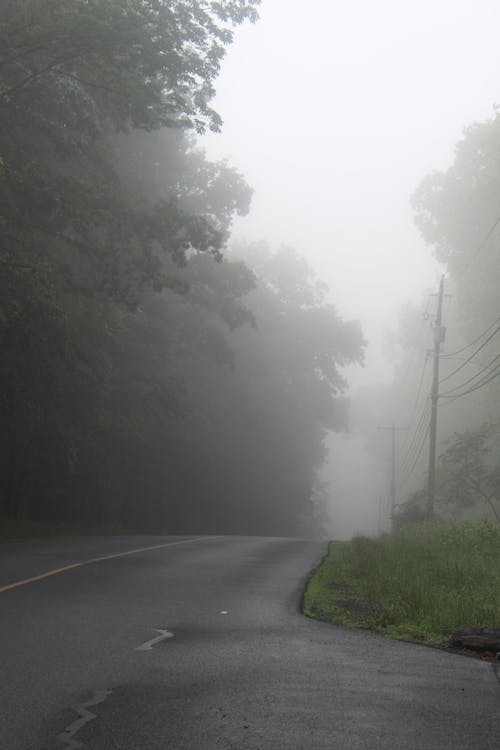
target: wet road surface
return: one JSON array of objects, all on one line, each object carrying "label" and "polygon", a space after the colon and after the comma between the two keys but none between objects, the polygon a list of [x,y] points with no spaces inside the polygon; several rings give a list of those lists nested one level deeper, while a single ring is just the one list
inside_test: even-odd
[{"label": "wet road surface", "polygon": [[[309,620],[300,615],[300,602],[307,577],[326,552],[326,543],[300,540],[245,537],[120,537],[0,544],[0,747],[4,750],[53,750],[82,747],[94,750],[223,750],[286,749],[497,750],[500,746],[500,688],[491,664]],[[30,578],[31,582],[11,587]]]}]

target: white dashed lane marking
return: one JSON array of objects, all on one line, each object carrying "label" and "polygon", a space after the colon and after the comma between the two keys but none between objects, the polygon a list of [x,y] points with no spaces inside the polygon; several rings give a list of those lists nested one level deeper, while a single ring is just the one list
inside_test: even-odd
[{"label": "white dashed lane marking", "polygon": [[61,733],[56,738],[64,743],[66,747],[72,750],[83,747],[82,743],[75,739],[76,734],[89,722],[96,718],[96,715],[88,709],[105,701],[107,697],[111,694],[111,690],[104,690],[102,691],[97,691],[91,699],[83,703],[73,706],[79,717],[74,721]]},{"label": "white dashed lane marking", "polygon": [[142,651],[146,651],[151,650],[155,645],[164,640],[174,637],[174,634],[167,630],[160,629],[154,628],[153,630],[161,634],[137,647],[135,650]]}]

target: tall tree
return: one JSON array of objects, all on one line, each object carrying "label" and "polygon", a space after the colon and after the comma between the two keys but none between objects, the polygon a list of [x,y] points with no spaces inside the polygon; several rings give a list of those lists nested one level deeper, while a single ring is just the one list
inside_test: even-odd
[{"label": "tall tree", "polygon": [[441,364],[441,376],[439,385],[441,434],[449,437],[448,446],[441,455],[438,499],[450,505],[472,505],[481,495],[488,503],[492,498],[491,489],[495,482],[494,474],[483,463],[487,452],[486,437],[481,425],[486,416],[491,423],[500,420],[500,384],[497,366],[500,310],[497,279],[500,260],[500,117],[496,114],[490,120],[467,127],[462,139],[456,146],[453,162],[447,170],[433,172],[424,179],[412,198],[416,222],[424,238],[433,249],[435,257],[446,265],[450,278],[449,288],[453,295],[453,300],[447,311],[448,341]]},{"label": "tall tree", "polygon": [[475,124],[466,129],[462,140],[457,144],[453,163],[447,171],[430,173],[418,188],[412,200],[417,224],[425,240],[433,247],[436,258],[446,264],[456,288],[462,325],[469,337],[474,336],[500,314],[496,279],[500,256],[500,233],[498,224],[500,216],[500,115],[487,121]]},{"label": "tall tree", "polygon": [[498,461],[498,437],[489,425],[483,425],[480,429],[453,435],[447,442],[447,447],[440,458],[439,488],[442,502],[457,508],[464,508],[485,504],[488,512],[496,521],[500,523],[500,461]]},{"label": "tall tree", "polygon": [[[117,170],[116,135],[134,128],[149,130],[165,125],[200,130],[220,127],[220,118],[210,107],[214,81],[231,35],[231,27],[246,19],[255,20],[258,0],[228,0],[220,3],[204,2],[57,0],[6,1],[0,7],[0,114],[3,126],[0,135],[0,338],[3,354],[0,370],[4,479],[0,505],[8,513],[19,510],[19,496],[30,497],[38,492],[31,477],[73,471],[77,444],[89,427],[98,425],[104,394],[102,385],[113,373],[112,340],[127,311],[135,311],[146,290],[177,286],[172,269],[194,251],[221,254],[233,210],[245,210],[242,200],[226,191],[217,208],[198,213],[181,205],[176,191],[148,205],[138,204]],[[208,184],[198,180],[201,194]]]}]

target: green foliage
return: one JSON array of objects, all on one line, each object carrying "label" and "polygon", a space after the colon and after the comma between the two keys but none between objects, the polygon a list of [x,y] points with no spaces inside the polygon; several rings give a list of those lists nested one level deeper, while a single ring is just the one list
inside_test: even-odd
[{"label": "green foliage", "polygon": [[442,512],[458,517],[469,515],[499,518],[498,442],[480,426],[487,419],[493,423],[500,419],[500,382],[495,364],[498,356],[498,332],[495,327],[500,315],[498,292],[498,270],[500,262],[500,115],[496,111],[493,117],[484,122],[476,123],[465,129],[463,137],[456,146],[454,158],[448,170],[430,173],[417,189],[412,201],[417,225],[438,260],[446,265],[448,276],[446,287],[452,299],[445,304],[445,322],[448,334],[441,364],[439,412],[440,445],[444,445],[438,468],[438,498]]},{"label": "green foliage", "polygon": [[10,518],[105,524],[118,522],[141,529],[298,533],[315,503],[316,474],[322,460],[324,430],[343,427],[347,410],[341,366],[361,360],[364,343],[357,322],[345,323],[326,302],[322,285],[295,251],[263,252],[260,264],[234,255],[222,260],[234,215],[247,213],[252,192],[240,174],[225,162],[209,162],[187,130],[218,129],[221,118],[210,108],[214,82],[234,25],[255,17],[258,1],[140,0],[93,2],[89,0],[4,2],[0,10],[0,112],[4,126],[0,134],[0,339],[3,355],[0,365],[0,514]]},{"label": "green foliage", "polygon": [[[95,517],[102,513],[103,497],[110,492],[110,478],[102,466],[96,471],[107,438],[115,445],[144,430],[144,402],[151,406],[154,392],[160,410],[179,413],[184,405],[179,373],[170,365],[158,367],[159,355],[169,364],[171,352],[146,335],[142,353],[150,371],[123,373],[124,347],[135,324],[144,325],[138,308],[150,290],[186,289],[175,277],[175,269],[196,251],[220,256],[233,213],[248,209],[249,191],[242,179],[228,168],[209,166],[202,154],[196,153],[196,173],[187,139],[176,139],[180,175],[174,190],[140,203],[121,177],[116,158],[117,132],[168,124],[218,127],[218,116],[209,108],[213,79],[230,37],[229,26],[253,15],[254,2],[205,3],[48,1],[4,2],[0,10],[0,95],[2,172],[0,182],[0,338],[3,356],[0,364],[1,466],[0,506],[6,514],[44,517]],[[218,205],[179,205],[185,193],[208,194],[208,179],[218,179]],[[163,149],[163,170],[169,160],[168,147]],[[131,347],[129,357],[135,356],[141,347]],[[121,511],[110,502],[111,514]]]},{"label": "green foliage", "polygon": [[[100,294],[130,308],[136,306],[144,284],[158,289],[170,283],[161,266],[166,255],[181,263],[192,249],[219,254],[223,246],[230,217],[249,203],[240,177],[197,156],[198,169],[195,182],[202,195],[208,182],[219,182],[218,203],[211,209],[205,200],[205,214],[179,206],[186,181],[189,185],[194,169],[177,191],[145,207],[138,206],[119,182],[113,151],[117,133],[136,128],[147,130],[164,126],[219,127],[220,119],[208,104],[214,92],[212,83],[231,37],[230,26],[247,18],[254,20],[256,0],[229,0],[223,3],[141,1],[96,3],[83,0],[3,3],[0,13],[0,112],[3,124],[0,145],[3,167],[0,188],[3,294],[7,317],[16,305],[28,304],[33,295],[29,279],[31,273],[42,275],[43,302],[57,311],[59,286],[93,297]],[[180,147],[187,167],[186,146]]]},{"label": "green foliage", "polygon": [[393,521],[394,527],[399,528],[408,524],[420,523],[427,519],[427,489],[413,492],[407,501],[403,503],[397,508]]},{"label": "green foliage", "polygon": [[[306,616],[349,627],[367,627],[366,619],[360,617],[356,603],[360,601],[360,592],[358,583],[351,574],[348,559],[349,542],[332,542],[329,547],[328,555],[309,580],[304,597],[303,606],[303,611]],[[365,605],[364,610],[368,611]]]},{"label": "green foliage", "polygon": [[[316,489],[316,475],[324,456],[323,440],[326,426],[341,430],[345,419],[345,403],[340,394],[344,386],[342,376],[333,374],[336,362],[362,357],[362,340],[356,327],[335,319],[337,337],[325,328],[323,340],[318,334],[316,343],[330,359],[332,383],[328,383],[315,362],[313,344],[297,335],[297,327],[312,311],[298,306],[294,295],[287,295],[277,286],[278,276],[270,283],[262,266],[252,269],[251,277],[241,259],[252,258],[253,246],[233,250],[221,265],[204,255],[184,269],[191,291],[188,299],[180,300],[178,324],[198,344],[192,352],[185,351],[184,378],[189,394],[190,410],[169,441],[169,452],[179,457],[172,464],[184,467],[186,456],[198,467],[195,474],[177,477],[183,488],[177,492],[191,508],[204,529],[262,533],[299,533],[309,527]],[[239,289],[244,303],[239,313],[242,325],[235,326],[237,309],[227,293]],[[176,324],[170,307],[169,326],[172,332]],[[216,297],[206,293],[215,284],[219,290]],[[274,254],[266,247],[265,255],[272,264]],[[352,340],[345,333],[344,326],[354,332]],[[312,273],[309,280],[313,288],[318,282]],[[319,298],[315,309],[322,310]]]},{"label": "green foliage", "polygon": [[500,465],[493,450],[492,440],[496,437],[491,427],[486,425],[475,431],[469,430],[452,436],[448,441],[448,447],[440,456],[439,489],[439,497],[442,502],[457,506],[468,507],[484,502],[496,521],[500,521]]},{"label": "green foliage", "polygon": [[492,119],[472,125],[465,130],[463,139],[457,144],[453,164],[445,172],[434,172],[424,179],[413,198],[416,222],[425,240],[433,247],[436,258],[446,264],[456,290],[458,309],[458,320],[464,333],[469,340],[493,322],[499,314],[497,282],[500,259],[500,233],[495,226],[500,215],[500,117],[497,113]]},{"label": "green foliage", "polygon": [[[452,631],[465,627],[497,627],[500,616],[500,594],[498,583],[500,572],[500,526],[485,521],[451,526],[435,522],[404,527],[396,533],[376,539],[358,538],[342,545],[332,544],[328,558],[313,578],[305,595],[305,614],[338,623],[371,628],[393,637],[435,644],[441,643]],[[349,599],[359,603],[349,605]]]},{"label": "green foliage", "polygon": [[55,128],[61,145],[81,146],[110,122],[116,130],[131,127],[150,129],[162,126],[189,125],[202,132],[207,126],[216,131],[222,122],[209,103],[215,92],[213,85],[232,35],[231,28],[247,19],[256,21],[258,0],[226,0],[222,3],[193,0],[108,0],[104,3],[85,0],[5,0],[0,11],[0,43],[1,97],[19,112],[36,113],[39,123],[44,129]]}]

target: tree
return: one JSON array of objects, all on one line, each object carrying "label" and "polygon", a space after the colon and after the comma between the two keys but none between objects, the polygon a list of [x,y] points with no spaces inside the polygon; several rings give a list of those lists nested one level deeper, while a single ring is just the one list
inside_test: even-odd
[{"label": "tree", "polygon": [[[447,407],[440,410],[442,434],[451,436],[449,446],[442,456],[441,469],[445,477],[443,491],[449,503],[475,504],[479,499],[491,505],[490,512],[495,513],[494,498],[495,479],[486,457],[490,441],[481,425],[485,418],[495,421],[500,418],[500,382],[498,378],[498,321],[500,313],[498,298],[498,269],[500,261],[500,116],[497,111],[489,120],[466,127],[463,137],[456,147],[453,162],[446,171],[432,173],[425,178],[413,196],[416,223],[425,239],[433,248],[435,257],[447,266],[451,283],[447,285],[453,300],[448,307],[446,325],[455,341],[447,344],[441,367],[440,404]],[[468,424],[469,430],[463,431],[463,424]],[[461,334],[462,341],[457,341],[457,334]]]},{"label": "tree", "polygon": [[[123,467],[125,453],[127,465],[143,465],[144,473],[152,476],[153,495],[162,478],[166,487],[169,479],[148,467],[148,452],[157,455],[165,420],[186,412],[188,397],[182,384],[187,353],[197,348],[204,355],[230,363],[232,354],[219,329],[211,320],[217,314],[232,327],[252,318],[239,299],[253,284],[253,275],[240,263],[227,266],[217,262],[206,265],[201,247],[200,255],[191,250],[180,257],[168,252],[159,258],[157,275],[166,280],[164,284],[137,284],[124,301],[88,283],[74,254],[66,259],[68,277],[41,261],[41,270],[55,273],[46,297],[39,277],[30,272],[9,283],[15,305],[3,322],[4,357],[0,366],[0,377],[6,398],[2,405],[3,421],[8,426],[3,436],[4,485],[2,495],[3,513],[105,519],[124,517],[137,524],[134,505],[139,489]],[[211,167],[199,150],[192,158],[189,142],[180,132],[158,134],[149,145],[151,159],[162,165],[158,183],[148,191],[143,183],[153,165],[144,160],[142,173],[134,169],[138,133],[126,138],[121,144],[122,191],[137,213],[161,202],[168,207],[179,194],[182,207],[172,209],[181,218],[184,239],[190,225],[218,234],[221,248],[234,211],[247,211],[250,191],[240,176],[225,165]],[[169,161],[176,162],[176,182],[170,183]],[[173,228],[165,230],[164,241],[174,245]],[[143,524],[154,516],[143,504]],[[156,299],[161,286],[173,292]],[[189,203],[191,194],[196,196],[196,206]],[[216,188],[217,204],[211,197]],[[195,157],[197,169],[190,168]]]},{"label": "tree", "polygon": [[255,16],[256,0],[218,2],[142,0],[99,2],[92,0],[6,2],[0,10],[0,106],[5,127],[0,135],[0,262],[1,418],[5,428],[0,437],[0,513],[41,518],[124,522],[136,527],[183,531],[300,533],[321,495],[316,474],[323,459],[326,430],[343,428],[348,414],[342,366],[362,360],[364,344],[358,322],[344,322],[327,300],[325,289],[298,254],[288,249],[273,253],[261,246],[223,257],[233,215],[247,212],[252,193],[239,173],[224,162],[210,163],[186,131],[220,127],[220,120],[210,107],[214,79],[234,24]]},{"label": "tree", "polygon": [[168,126],[218,129],[221,120],[209,106],[214,81],[231,35],[231,27],[247,18],[255,21],[257,0],[227,0],[221,3],[185,1],[140,0],[97,2],[90,0],[5,2],[0,11],[0,114],[2,118],[0,196],[2,211],[0,227],[5,271],[15,276],[11,285],[18,285],[17,269],[45,271],[47,289],[61,275],[80,291],[98,291],[125,304],[136,305],[138,290],[145,283],[159,287],[169,282],[161,273],[161,254],[167,253],[180,262],[191,248],[218,253],[224,244],[224,233],[214,223],[180,210],[176,196],[140,212],[121,191],[110,137],[133,128],[151,129]]},{"label": "tree", "polygon": [[207,127],[218,131],[222,120],[209,105],[215,92],[213,84],[228,45],[232,40],[232,27],[247,19],[255,21],[260,0],[225,0],[218,2],[190,0],[106,0],[6,0],[0,12],[0,95],[10,111],[37,113],[38,125],[53,126],[60,145],[82,146],[110,123],[115,129],[144,128],[148,130],[162,126],[187,125],[201,132]]},{"label": "tree", "polygon": [[467,336],[474,336],[498,316],[497,272],[500,256],[500,234],[496,225],[500,215],[500,115],[485,122],[475,124],[466,129],[462,140],[456,145],[454,163],[444,172],[434,172],[425,178],[415,193],[412,200],[417,225],[426,241],[433,247],[436,258],[447,265],[457,291],[462,326]]},{"label": "tree", "polygon": [[[221,3],[138,1],[101,3],[90,0],[23,0],[3,3],[0,9],[0,113],[3,125],[0,137],[0,338],[3,354],[0,366],[3,476],[0,512],[33,512],[36,497],[41,507],[55,497],[54,482],[64,488],[99,429],[116,368],[114,356],[127,316],[136,312],[148,290],[185,289],[175,277],[175,268],[195,252],[222,253],[233,212],[248,208],[249,193],[242,179],[228,168],[210,167],[199,153],[196,158],[202,175],[195,186],[203,197],[209,177],[219,185],[219,203],[198,213],[174,191],[140,206],[117,169],[117,136],[134,128],[150,129],[165,125],[193,129],[218,128],[221,120],[209,105],[215,77],[231,35],[231,27],[247,18],[254,20],[257,0],[230,0]],[[179,162],[184,158],[184,179],[177,185],[192,190],[187,141],[181,139]]]},{"label": "tree", "polygon": [[333,307],[326,302],[327,291],[304,260],[291,248],[282,248],[273,253],[265,243],[247,244],[241,243],[233,247],[229,257],[245,260],[256,275],[258,285],[244,298],[255,319],[255,328],[246,327],[229,338],[235,353],[236,369],[246,393],[244,418],[241,422],[241,432],[231,443],[242,445],[234,461],[240,492],[249,496],[248,505],[252,507],[250,497],[259,498],[257,507],[253,508],[254,517],[260,515],[276,530],[286,528],[287,533],[299,533],[304,512],[311,508],[319,471],[325,457],[324,441],[328,430],[341,430],[346,426],[348,405],[343,393],[347,385],[339,369],[344,365],[362,361],[364,342],[358,322],[341,320]]},{"label": "tree", "polygon": [[440,457],[441,468],[439,486],[439,496],[441,501],[456,507],[473,507],[479,502],[485,503],[496,521],[500,522],[500,463],[492,459],[492,439],[494,434],[490,426],[484,426],[478,430],[470,430],[454,435],[448,442],[448,447]]},{"label": "tree", "polygon": [[393,519],[393,524],[396,529],[409,524],[416,523],[422,523],[429,518],[426,506],[427,504],[427,490],[419,490],[412,493],[406,501],[398,506]]},{"label": "tree", "polygon": [[[111,382],[104,429],[99,443],[106,447],[104,458],[105,474],[118,480],[116,485],[106,486],[100,503],[105,519],[117,511],[135,524],[155,525],[179,533],[196,530],[207,532],[296,534],[311,530],[321,494],[316,475],[324,456],[323,440],[327,426],[339,429],[345,424],[346,403],[341,394],[345,384],[339,373],[334,377],[336,396],[326,386],[314,361],[313,344],[292,333],[303,313],[306,319],[313,308],[301,310],[298,300],[280,289],[280,276],[275,267],[271,284],[260,267],[258,274],[248,268],[232,253],[220,263],[208,255],[194,256],[178,274],[190,291],[182,296],[167,288],[159,295],[150,294],[141,306],[142,313],[131,315],[126,329],[118,339],[121,349],[111,357],[117,364],[117,382]],[[357,325],[344,324],[332,315],[327,324],[335,323],[337,336],[325,327],[326,342],[316,339],[314,345],[338,363],[361,357],[362,342]],[[288,261],[298,256],[290,251],[282,256],[285,275]],[[318,283],[311,273],[311,289]]]}]

